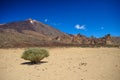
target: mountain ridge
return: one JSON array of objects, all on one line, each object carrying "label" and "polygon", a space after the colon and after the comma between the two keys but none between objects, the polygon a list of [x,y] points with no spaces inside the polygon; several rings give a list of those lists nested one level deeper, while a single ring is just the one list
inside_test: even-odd
[{"label": "mountain ridge", "polygon": [[[101,38],[95,38],[93,37],[89,38],[83,35],[79,34],[75,35],[71,34],[67,34],[60,31],[48,25],[38,21],[36,20],[28,19],[26,20],[20,21],[8,23],[6,24],[0,25],[0,46],[1,48],[12,47],[24,47],[41,46],[67,46],[65,45],[70,46],[78,46],[85,45],[89,46],[93,45],[91,46],[100,45],[102,46],[107,45],[111,45],[115,44],[115,40],[116,38],[111,37],[111,35],[109,34]],[[119,40],[116,42],[119,43]]]}]

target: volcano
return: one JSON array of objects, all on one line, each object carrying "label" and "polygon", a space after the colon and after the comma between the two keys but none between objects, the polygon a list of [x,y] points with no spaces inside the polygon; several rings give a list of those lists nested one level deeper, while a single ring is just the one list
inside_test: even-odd
[{"label": "volcano", "polygon": [[[30,19],[26,19],[28,20],[18,21],[12,22],[4,24],[0,24],[0,48],[4,48],[21,47],[36,47],[45,46],[49,47],[54,46],[78,46],[85,45],[89,46],[94,45],[94,46],[98,45],[102,46],[107,45],[111,45],[116,44],[115,41],[116,43],[116,38],[111,37],[111,35],[110,34],[106,35],[105,36],[101,38],[87,37],[83,35],[79,34],[74,35],[72,34],[67,34],[60,31],[51,26],[48,25],[36,20]],[[117,40],[117,44],[119,44],[120,40]]]},{"label": "volcano", "polygon": [[[67,41],[65,40],[69,40],[68,42],[70,42],[70,36],[69,35],[62,32],[48,25],[38,21],[37,20],[27,19],[28,20],[13,22],[5,24],[1,24],[0,27],[0,47],[18,47],[33,46],[44,46],[52,44],[53,46],[53,43],[64,43]],[[64,39],[61,41],[60,42],[59,38],[65,38],[67,39],[65,39]]]}]

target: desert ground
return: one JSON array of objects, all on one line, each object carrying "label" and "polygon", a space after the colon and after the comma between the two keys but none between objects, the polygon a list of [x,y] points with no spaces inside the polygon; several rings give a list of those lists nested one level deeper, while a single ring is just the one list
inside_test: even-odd
[{"label": "desert ground", "polygon": [[23,52],[25,49],[21,48],[23,49],[0,49],[0,80],[120,80],[120,49],[118,48],[47,48],[48,52],[49,50],[50,56],[47,58],[43,59],[41,63],[39,64],[35,64],[33,65],[29,63],[30,62],[22,59],[21,60],[21,56]]}]

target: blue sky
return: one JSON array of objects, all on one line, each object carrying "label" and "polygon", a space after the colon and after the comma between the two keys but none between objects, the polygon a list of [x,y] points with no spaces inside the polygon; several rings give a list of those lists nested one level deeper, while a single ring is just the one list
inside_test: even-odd
[{"label": "blue sky", "polygon": [[109,33],[114,36],[120,36],[120,0],[0,0],[0,24],[10,22],[24,20],[30,18],[41,21],[42,22],[46,24],[50,25],[63,32],[71,34],[75,34],[80,33],[84,35],[89,36],[93,35],[96,37],[101,37]]}]

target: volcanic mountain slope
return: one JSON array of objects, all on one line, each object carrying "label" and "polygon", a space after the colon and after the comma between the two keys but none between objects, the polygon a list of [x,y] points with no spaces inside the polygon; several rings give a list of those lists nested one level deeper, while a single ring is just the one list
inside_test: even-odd
[{"label": "volcanic mountain slope", "polygon": [[47,36],[52,36],[50,37],[57,36],[61,36],[65,35],[65,34],[59,31],[58,30],[47,25],[37,21],[36,20],[28,19],[28,20],[16,22],[8,23],[9,24],[0,25],[0,28],[3,29],[13,29],[19,32],[24,33],[25,30],[33,31],[44,35]]},{"label": "volcanic mountain slope", "polygon": [[[0,25],[0,47],[15,47],[19,46],[17,47],[32,46],[37,46],[42,45],[44,46],[46,44],[52,44],[57,41],[56,40],[56,39],[59,35],[59,37],[63,37],[68,38],[69,41],[70,37],[67,34],[63,33],[56,29],[40,22],[35,20],[29,19],[28,20],[15,22],[4,24]],[[67,41],[62,41],[65,42]],[[59,42],[58,40],[57,42]]]},{"label": "volcanic mountain slope", "polygon": [[99,45],[103,45],[101,46],[107,45],[111,45],[116,44],[114,45],[118,44],[119,41],[120,43],[120,40],[117,38],[113,37],[112,38],[110,34],[109,34],[101,38],[95,38],[93,37],[89,38],[85,36],[80,34],[74,35],[70,34],[66,34],[52,27],[35,20],[29,19],[27,19],[27,20],[15,22],[13,22],[5,24],[1,24],[0,27],[0,46],[1,48],[12,47],[25,47],[42,46],[67,46],[65,45],[70,46],[74,46],[89,45],[87,46],[93,45],[91,46],[96,45],[94,46]]}]

